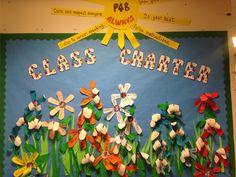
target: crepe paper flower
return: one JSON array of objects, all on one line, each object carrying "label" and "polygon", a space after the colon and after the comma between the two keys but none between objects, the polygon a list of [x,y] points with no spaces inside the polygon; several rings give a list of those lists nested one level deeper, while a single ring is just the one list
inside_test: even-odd
[{"label": "crepe paper flower", "polygon": [[218,105],[213,101],[212,100],[218,97],[218,92],[213,92],[211,93],[203,93],[197,101],[196,100],[194,104],[196,108],[197,107],[198,107],[198,111],[199,113],[203,113],[207,105],[211,110],[216,111],[219,109]]},{"label": "crepe paper flower", "polygon": [[14,171],[14,177],[23,177],[28,175],[33,171],[31,170],[36,169],[39,174],[41,172],[39,167],[38,166],[36,162],[36,158],[37,159],[39,155],[38,152],[33,152],[35,153],[32,153],[30,157],[29,157],[27,153],[24,153],[24,157],[21,159],[17,156],[15,156],[12,158],[12,162],[20,167],[18,169]]},{"label": "crepe paper flower", "polygon": [[81,163],[84,165],[89,163],[93,163],[95,159],[95,157],[94,156],[89,154],[88,152],[87,154],[85,154],[83,158]]},{"label": "crepe paper flower", "polygon": [[200,153],[203,157],[207,157],[209,152],[209,146],[206,140],[204,140],[200,137],[199,137],[196,142],[197,153]]},{"label": "crepe paper flower", "polygon": [[196,160],[196,154],[195,156],[196,151],[197,150],[193,148],[193,149],[186,148],[181,151],[180,161],[186,165],[187,167],[191,167],[191,159]]},{"label": "crepe paper flower", "polygon": [[35,129],[38,130],[41,128],[42,123],[43,122],[39,121],[39,119],[35,118],[33,121],[29,122],[28,123],[28,129],[31,130]]},{"label": "crepe paper flower", "polygon": [[98,165],[101,162],[103,162],[105,167],[107,171],[111,171],[114,170],[115,166],[116,166],[122,163],[122,161],[119,155],[113,153],[113,148],[110,149],[110,152],[109,150],[110,140],[109,136],[107,139],[106,137],[104,141],[104,145],[103,147],[98,143],[97,142],[91,143],[94,148],[100,153],[99,156],[96,157],[93,163],[93,165],[94,167]]},{"label": "crepe paper flower", "polygon": [[173,128],[169,133],[169,135],[172,140],[172,141],[176,141],[177,145],[182,146],[186,143],[188,142],[188,140],[186,136],[185,137],[185,133],[183,129],[182,128],[178,128],[177,125],[177,123],[175,122],[170,124],[174,127]]},{"label": "crepe paper flower", "polygon": [[34,111],[36,112],[36,116],[40,115],[42,108],[40,104],[46,101],[46,100],[45,96],[40,96],[42,97],[37,98],[36,91],[32,90],[31,92],[30,90],[31,100],[32,100],[25,109],[25,115],[28,115]]},{"label": "crepe paper flower", "polygon": [[208,163],[207,161],[206,168],[202,166],[199,162],[195,163],[194,168],[195,166],[195,169],[199,171],[195,172],[194,173],[194,177],[205,177],[203,176],[212,177],[217,177],[213,174],[220,173],[221,173],[221,167],[216,167],[210,168],[211,162],[209,161]]},{"label": "crepe paper flower", "polygon": [[21,127],[21,126],[25,125],[25,118],[23,117],[21,117],[17,120],[16,125],[17,127]]},{"label": "crepe paper flower", "polygon": [[123,108],[127,106],[132,106],[134,103],[134,101],[137,97],[136,93],[127,93],[131,86],[131,84],[130,83],[126,83],[124,86],[121,84],[118,85],[118,86],[120,92],[120,94],[112,94],[111,97],[115,99],[120,99],[121,97],[120,106],[122,108]]},{"label": "crepe paper flower", "polygon": [[116,172],[122,177],[128,177],[128,174],[127,176],[126,171],[132,171],[133,172],[138,170],[138,168],[134,165],[129,165],[127,166],[123,164],[120,164],[116,167],[115,167],[114,171],[118,171]]},{"label": "crepe paper flower", "polygon": [[102,138],[103,135],[105,138],[109,136],[108,133],[108,129],[104,124],[100,123],[95,127],[93,134],[94,138],[95,136],[95,141],[99,143],[101,142]]},{"label": "crepe paper flower", "polygon": [[19,136],[15,136],[17,137],[14,137],[14,144],[16,147],[20,147],[22,143],[21,138]]},{"label": "crepe paper flower", "polygon": [[229,152],[229,148],[228,146],[224,148],[219,148],[216,152],[214,159],[215,164],[220,165],[222,162],[225,168],[229,167],[229,161],[227,159],[227,155],[225,154]]},{"label": "crepe paper flower", "polygon": [[175,104],[171,104],[169,105],[167,110],[168,114],[174,114],[180,116],[181,114],[180,108],[179,105]]},{"label": "crepe paper flower", "polygon": [[160,174],[165,175],[167,171],[168,174],[171,170],[170,166],[167,161],[166,159],[157,159],[155,163],[156,163],[156,170],[158,174]]},{"label": "crepe paper flower", "polygon": [[59,114],[58,119],[60,120],[64,119],[65,113],[65,109],[72,113],[74,112],[74,108],[66,104],[70,102],[74,99],[74,95],[70,94],[65,100],[63,97],[63,95],[61,91],[59,91],[56,93],[58,100],[55,99],[51,97],[48,98],[48,102],[57,106],[50,111],[50,116],[55,116],[59,111]]},{"label": "crepe paper flower", "polygon": [[59,123],[59,122],[52,121],[48,123],[49,122],[44,121],[43,123],[42,121],[42,126],[45,127],[47,127],[49,131],[49,139],[54,140],[56,132],[57,132],[61,135],[63,136],[66,135],[66,130],[64,128],[67,126],[63,126],[65,125]]},{"label": "crepe paper flower", "polygon": [[153,143],[153,148],[156,152],[160,147],[162,150],[166,150],[167,143],[163,140],[158,141],[160,140],[156,140],[154,144]]},{"label": "crepe paper flower", "polygon": [[95,116],[92,110],[93,109],[87,108],[89,107],[85,107],[81,110],[83,111],[79,113],[78,122],[77,122],[79,127],[81,127],[84,123],[85,120],[88,120],[90,124],[93,124],[93,126],[96,122]]},{"label": "crepe paper flower", "polygon": [[209,119],[207,119],[205,123],[204,130],[204,132],[203,132],[201,137],[204,139],[210,136],[211,135],[213,135],[213,130],[220,136],[222,136],[224,132],[220,125],[220,124],[217,123],[215,119],[211,118]]},{"label": "crepe paper flower", "polygon": [[113,108],[104,108],[103,112],[108,115],[106,117],[106,118],[109,122],[111,120],[114,115],[116,115],[117,119],[117,120],[120,124],[123,120],[123,116],[122,118],[121,112],[126,113],[124,114],[128,114],[130,113],[118,105],[116,99],[112,98],[111,99],[113,106]]},{"label": "crepe paper flower", "polygon": [[130,134],[131,130],[131,125],[133,126],[137,133],[137,134],[141,134],[142,133],[142,129],[139,125],[137,121],[133,116],[129,115],[128,114],[124,121],[118,124],[118,128],[121,129],[125,128],[125,134],[128,135]]},{"label": "crepe paper flower", "polygon": [[161,120],[161,114],[153,114],[152,117],[150,124],[150,127],[153,128],[154,128],[159,120]]},{"label": "crepe paper flower", "polygon": [[96,87],[95,83],[92,79],[92,81],[90,81],[90,90],[89,90],[85,88],[80,88],[80,91],[82,94],[87,96],[87,98],[83,99],[80,104],[81,106],[85,106],[86,105],[92,101],[94,101],[96,105],[96,106],[98,109],[102,109],[103,106],[99,96],[99,91]]},{"label": "crepe paper flower", "polygon": [[147,164],[149,164],[148,157],[149,159],[149,155],[146,153],[142,152],[138,152],[134,154],[131,156],[132,163],[133,162],[135,165],[137,160],[137,159],[141,159],[141,158],[145,160]]},{"label": "crepe paper flower", "polygon": [[120,145],[121,146],[125,147],[128,151],[131,151],[132,150],[132,146],[128,143],[124,136],[125,135],[121,133],[115,137],[110,139],[111,143],[115,142],[113,143],[115,143],[114,148],[113,154],[114,152],[114,154],[118,154],[120,149]]},{"label": "crepe paper flower", "polygon": [[70,135],[74,135],[73,136],[68,142],[68,146],[69,148],[73,148],[74,146],[78,141],[79,139],[80,141],[80,145],[82,149],[85,149],[86,147],[86,142],[85,140],[90,138],[91,140],[91,137],[88,137],[91,135],[87,134],[87,132],[82,128],[80,128],[76,130],[74,129],[69,130],[68,134]]}]

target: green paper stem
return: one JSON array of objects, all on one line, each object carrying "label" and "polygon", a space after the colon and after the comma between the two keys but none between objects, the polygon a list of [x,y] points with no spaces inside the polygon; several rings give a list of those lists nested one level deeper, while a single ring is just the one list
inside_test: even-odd
[{"label": "green paper stem", "polygon": [[52,160],[51,158],[52,162],[51,163],[52,177],[58,177],[59,175],[58,171],[57,170],[57,165],[56,150],[56,142],[54,139],[52,142],[52,150],[51,148],[52,152]]},{"label": "green paper stem", "polygon": [[[220,148],[223,148],[222,138],[223,137],[219,136],[219,144]],[[224,173],[224,164],[220,162],[221,164],[221,172]]]},{"label": "green paper stem", "polygon": [[70,174],[69,172],[70,176],[71,177],[73,177],[73,163],[72,159],[73,155],[73,149],[69,149],[69,158],[70,170]]}]

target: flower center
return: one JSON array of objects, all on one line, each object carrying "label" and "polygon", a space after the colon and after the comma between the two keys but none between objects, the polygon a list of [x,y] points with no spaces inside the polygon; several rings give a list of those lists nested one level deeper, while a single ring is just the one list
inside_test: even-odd
[{"label": "flower center", "polygon": [[104,159],[108,158],[109,152],[108,151],[104,151],[103,153],[102,151],[102,158]]},{"label": "flower center", "polygon": [[131,116],[129,116],[128,119],[129,122],[131,122],[135,119]]},{"label": "flower center", "polygon": [[117,112],[120,110],[120,107],[117,105],[114,106],[114,111]]},{"label": "flower center", "polygon": [[34,163],[30,162],[29,163],[28,162],[26,166],[28,167],[26,168],[33,168],[33,164]]},{"label": "flower center", "polygon": [[34,106],[38,106],[39,104],[37,100],[34,100],[33,102]]},{"label": "flower center", "polygon": [[66,104],[65,103],[64,101],[61,101],[59,105],[61,108],[64,108]]},{"label": "flower center", "polygon": [[124,98],[128,95],[126,93],[121,93],[121,98]]}]

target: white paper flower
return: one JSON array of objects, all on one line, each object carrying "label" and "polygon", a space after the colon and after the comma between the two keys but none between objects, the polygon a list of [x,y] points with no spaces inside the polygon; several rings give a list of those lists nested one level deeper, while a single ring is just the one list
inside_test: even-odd
[{"label": "white paper flower", "polygon": [[142,133],[142,129],[139,125],[137,121],[133,116],[127,115],[127,116],[124,121],[118,124],[119,129],[121,129],[125,128],[125,133],[126,135],[130,134],[131,130],[131,125],[133,126],[137,133],[137,134],[141,134]]},{"label": "white paper flower", "polygon": [[128,151],[130,151],[132,150],[132,146],[129,144],[128,143],[126,139],[125,138],[123,133],[121,133],[115,137],[110,139],[111,144],[112,143],[116,143],[115,144],[113,152],[114,154],[118,154],[120,149],[120,145],[121,146],[125,147]]},{"label": "white paper flower", "polygon": [[35,129],[38,130],[41,128],[42,123],[43,122],[39,121],[39,119],[35,118],[33,121],[29,122],[28,123],[28,129],[31,130]]},{"label": "white paper flower", "polygon": [[104,108],[103,111],[106,115],[107,114],[106,118],[108,121],[112,119],[112,118],[116,113],[117,120],[119,123],[123,121],[123,116],[122,118],[121,112],[126,113],[124,114],[128,114],[128,112],[124,109],[120,107],[117,103],[116,99],[112,97],[111,99],[113,106],[113,108]]},{"label": "white paper flower", "polygon": [[172,114],[179,115],[180,117],[181,113],[179,105],[175,104],[170,104],[167,110],[168,114]]},{"label": "white paper flower", "polygon": [[81,163],[84,164],[93,163],[95,159],[95,157],[94,156],[87,153],[88,154],[85,154],[83,158]]},{"label": "white paper flower", "polygon": [[161,114],[153,114],[152,117],[150,124],[150,128],[151,126],[152,128],[156,126],[156,124],[161,118]]},{"label": "white paper flower", "polygon": [[146,153],[142,152],[138,152],[138,153],[133,154],[131,158],[132,161],[135,165],[136,163],[136,159],[139,158],[143,158],[146,162],[147,163],[149,164],[148,157],[149,159],[149,155]]},{"label": "white paper flower", "polygon": [[24,125],[25,124],[25,120],[24,117],[21,117],[17,120],[16,125],[18,127],[20,127]]},{"label": "white paper flower", "polygon": [[165,175],[166,171],[167,168],[167,172],[170,172],[170,167],[166,159],[157,159],[156,162],[156,170],[158,174],[162,174]]},{"label": "white paper flower", "polygon": [[118,85],[119,91],[120,89],[120,94],[112,94],[112,98],[117,99],[121,98],[120,105],[120,107],[124,108],[124,107],[133,105],[134,101],[137,97],[138,96],[134,93],[127,93],[129,89],[131,86],[131,84],[130,83],[126,83],[124,86],[121,84]]}]

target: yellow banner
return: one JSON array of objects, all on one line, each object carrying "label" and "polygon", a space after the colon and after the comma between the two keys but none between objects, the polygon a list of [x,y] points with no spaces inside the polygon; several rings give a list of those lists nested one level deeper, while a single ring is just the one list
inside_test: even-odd
[{"label": "yellow banner", "polygon": [[133,28],[135,31],[139,32],[148,37],[152,38],[152,39],[157,41],[167,46],[176,50],[179,48],[179,43],[178,43],[163,36],[155,32],[153,32],[150,30],[140,26],[140,25],[135,24]]},{"label": "yellow banner", "polygon": [[83,32],[77,34],[73,36],[58,43],[59,48],[62,49],[67,47],[87,37],[102,30],[107,27],[105,22],[101,22],[103,23],[100,23],[91,28],[90,28],[87,30]]},{"label": "yellow banner", "polygon": [[150,14],[146,13],[141,13],[140,12],[139,17],[142,18],[146,20],[149,20],[159,22],[171,23],[176,24],[185,25],[189,25],[191,22],[191,20],[187,18],[183,17],[166,16],[160,15]]},{"label": "yellow banner", "polygon": [[56,15],[64,15],[73,16],[88,17],[103,17],[104,15],[105,14],[101,11],[91,10],[81,10],[77,9],[65,8],[51,8],[51,14]]}]

